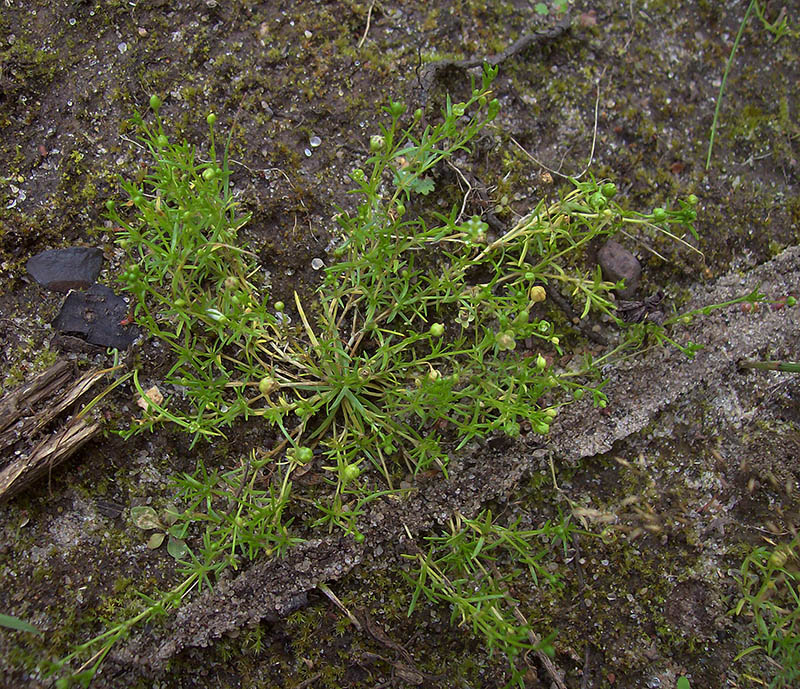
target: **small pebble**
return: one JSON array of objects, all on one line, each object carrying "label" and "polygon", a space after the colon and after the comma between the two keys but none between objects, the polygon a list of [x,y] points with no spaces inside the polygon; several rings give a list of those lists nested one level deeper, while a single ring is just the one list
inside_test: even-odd
[{"label": "small pebble", "polygon": [[625,278],[625,288],[617,292],[618,296],[627,299],[633,296],[639,284],[641,272],[641,265],[634,255],[615,240],[608,240],[598,252],[597,258],[605,279],[613,283]]}]

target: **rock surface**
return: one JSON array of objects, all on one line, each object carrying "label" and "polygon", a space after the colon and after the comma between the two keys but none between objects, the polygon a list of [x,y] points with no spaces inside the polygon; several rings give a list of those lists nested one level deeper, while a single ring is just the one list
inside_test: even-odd
[{"label": "rock surface", "polygon": [[124,349],[130,346],[139,334],[135,325],[122,325],[128,313],[128,307],[124,299],[118,296],[109,288],[103,285],[95,284],[85,292],[72,291],[65,300],[61,310],[53,322],[53,326],[63,333],[76,335],[94,345]]},{"label": "rock surface", "polygon": [[49,289],[66,293],[73,289],[83,290],[89,288],[96,280],[103,265],[103,253],[99,248],[87,247],[67,247],[67,248],[48,250],[37,254],[29,259],[26,264],[27,271],[39,284]]}]

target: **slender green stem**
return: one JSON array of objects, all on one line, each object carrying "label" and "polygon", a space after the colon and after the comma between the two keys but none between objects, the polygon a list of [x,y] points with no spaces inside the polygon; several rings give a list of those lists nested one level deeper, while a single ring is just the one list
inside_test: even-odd
[{"label": "slender green stem", "polygon": [[705,170],[709,169],[718,122],[720,109],[723,96],[728,77],[736,51],[743,35],[744,30],[750,15],[753,10],[758,4],[757,0],[751,0],[740,25],[731,51],[727,60],[715,108],[710,135]]}]

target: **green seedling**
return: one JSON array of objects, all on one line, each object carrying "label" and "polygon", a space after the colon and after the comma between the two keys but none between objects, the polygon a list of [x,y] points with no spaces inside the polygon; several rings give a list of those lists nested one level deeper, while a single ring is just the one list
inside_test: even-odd
[{"label": "green seedling", "polygon": [[553,0],[549,3],[539,2],[534,5],[534,10],[538,15],[547,16],[553,11],[559,14],[563,14],[567,11],[569,4],[569,0]]},{"label": "green seedling", "polygon": [[768,683],[770,688],[795,687],[800,679],[800,562],[798,558],[799,538],[795,537],[790,543],[757,547],[748,554],[741,565],[738,580],[741,597],[732,612],[735,616],[745,616],[752,620],[756,643],[740,652],[735,658],[736,662],[753,653],[764,653],[771,660],[772,676]]},{"label": "green seedling", "polygon": [[151,506],[139,506],[131,508],[131,518],[134,524],[139,528],[146,531],[156,530],[148,539],[147,546],[151,549],[158,549],[166,540],[168,553],[176,560],[181,560],[185,558],[188,552],[188,547],[185,542],[186,532],[186,524],[176,524],[180,515],[174,508],[165,510],[159,515]]}]

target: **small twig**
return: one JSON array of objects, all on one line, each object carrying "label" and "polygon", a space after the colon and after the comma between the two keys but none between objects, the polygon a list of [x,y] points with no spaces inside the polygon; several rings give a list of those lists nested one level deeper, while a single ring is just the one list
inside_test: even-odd
[{"label": "small twig", "polygon": [[310,686],[322,676],[322,673],[317,673],[312,676],[300,683],[301,684],[296,685],[296,689],[305,689]]},{"label": "small twig", "polygon": [[589,668],[590,664],[590,648],[588,642],[585,649],[584,658],[583,675],[581,683],[581,689],[588,689]]},{"label": "small twig", "polygon": [[440,72],[452,68],[464,70],[480,66],[485,63],[491,66],[497,66],[505,60],[526,50],[534,44],[551,40],[558,37],[567,31],[571,24],[571,17],[567,15],[551,27],[535,31],[524,35],[499,54],[492,56],[461,60],[443,59],[428,63],[421,71],[420,81],[422,86],[423,96],[423,102],[427,101],[427,93]]},{"label": "small twig", "polygon": [[467,191],[464,194],[460,211],[455,223],[456,225],[460,224],[463,217],[469,196],[473,189],[471,184],[461,170],[448,161],[447,164],[452,168],[467,187]]},{"label": "small twig", "polygon": [[738,364],[740,368],[745,369],[770,370],[796,373],[800,372],[800,363],[793,362],[777,361],[741,360],[740,360]]},{"label": "small twig", "polygon": [[530,153],[518,142],[513,137],[509,137],[512,142],[532,161],[550,173],[566,179],[580,179],[589,169],[593,161],[596,146],[599,114],[600,90],[600,83],[606,70],[604,69],[597,81],[596,89],[597,91],[594,112],[594,120],[592,142],[590,153],[586,166],[578,175],[566,175],[549,167],[537,159]]},{"label": "small twig", "polygon": [[317,584],[317,588],[325,594],[331,602],[343,612],[360,633],[362,630],[362,626],[360,622],[343,604],[327,585],[321,582]]},{"label": "small twig", "polygon": [[593,330],[589,325],[584,323],[577,315],[572,308],[570,304],[553,284],[549,284],[546,289],[547,295],[552,301],[565,315],[573,326],[578,328],[583,335],[597,344],[604,346],[608,346],[608,341],[599,333]]},{"label": "small twig", "polygon": [[[567,689],[566,685],[563,680],[564,673],[559,669],[546,653],[538,649],[534,651],[539,661],[553,680],[553,684],[559,689]],[[538,646],[541,641],[540,637],[528,626],[528,621],[520,611],[516,605],[512,606],[514,615],[519,622],[528,628],[528,636],[530,641],[534,646]]]},{"label": "small twig", "polygon": [[357,44],[357,49],[361,49],[367,37],[370,28],[371,18],[372,12],[375,4],[375,0],[372,0],[368,10],[366,24],[364,32],[361,38]]},{"label": "small twig", "polygon": [[622,234],[627,237],[647,251],[661,260],[667,263],[667,259],[663,257],[660,253],[646,243],[641,239],[625,231],[624,229],[620,228],[619,231]]}]

